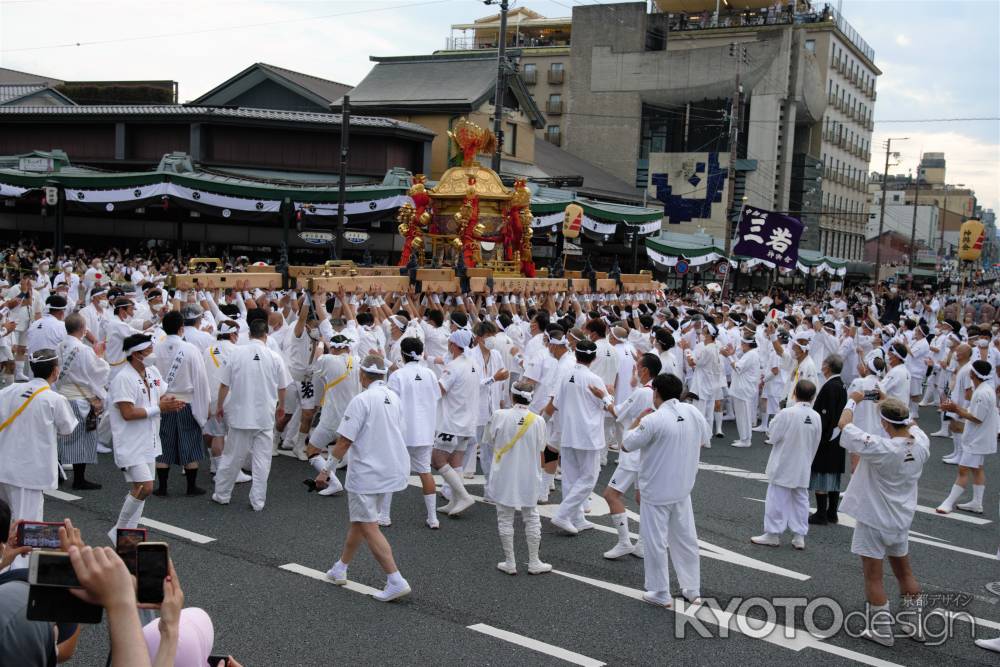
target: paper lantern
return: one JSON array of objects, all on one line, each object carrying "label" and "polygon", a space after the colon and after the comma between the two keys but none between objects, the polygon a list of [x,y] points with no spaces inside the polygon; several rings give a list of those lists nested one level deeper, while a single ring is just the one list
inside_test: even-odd
[{"label": "paper lantern", "polygon": [[569,204],[565,210],[563,229],[563,237],[571,239],[576,238],[580,235],[580,231],[582,226],[583,212],[583,208],[577,204]]},{"label": "paper lantern", "polygon": [[977,219],[970,219],[962,224],[960,230],[959,250],[958,254],[960,259],[964,261],[975,261],[980,258],[985,240],[985,229],[983,224]]}]

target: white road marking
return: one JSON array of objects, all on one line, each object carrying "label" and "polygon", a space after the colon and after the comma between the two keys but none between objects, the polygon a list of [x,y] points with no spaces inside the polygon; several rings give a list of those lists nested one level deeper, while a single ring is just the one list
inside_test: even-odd
[{"label": "white road marking", "polygon": [[[332,585],[337,585],[328,578],[324,572],[295,563],[289,563],[278,567],[280,569],[311,578]],[[355,592],[370,596],[380,592],[379,590],[353,581],[348,580],[348,582],[339,587]]]},{"label": "white road marking", "polygon": [[58,490],[47,490],[43,491],[44,495],[48,496],[55,499],[66,501],[76,501],[81,499],[81,497],[76,495],[71,494]]},{"label": "white road marking", "polygon": [[[732,632],[740,632],[740,623],[760,631],[760,640],[797,652],[809,648],[825,652],[875,667],[901,667],[897,664],[873,657],[869,655],[827,643],[793,626],[773,623],[766,623],[761,620],[710,608],[704,605],[690,605],[682,598],[675,598],[671,612],[695,618],[706,624],[728,627]],[[639,601],[644,591],[564,571],[553,569],[553,573],[625,596]],[[765,636],[765,627],[768,631]]]},{"label": "white road marking", "polygon": [[[980,552],[951,544],[949,541],[926,534],[910,531],[909,534],[909,542],[914,543],[924,544],[964,554],[992,560],[996,560],[996,555],[985,552]],[[838,525],[848,528],[854,528],[856,525],[856,520],[842,512],[839,515],[839,521]],[[745,499],[761,503],[765,500],[753,498],[745,498]],[[810,511],[815,511],[815,508],[810,507]]]},{"label": "white road marking", "polygon": [[199,544],[205,544],[215,541],[215,538],[210,537],[168,524],[144,517],[139,519],[139,523],[155,530],[186,539]]},{"label": "white road marking", "polygon": [[572,651],[518,634],[504,630],[482,623],[467,626],[468,629],[478,632],[563,660],[567,662],[585,667],[602,667],[605,663]]},{"label": "white road marking", "polygon": [[[700,463],[699,469],[718,473],[730,476],[764,482],[768,481],[766,474],[753,472],[728,466],[712,464]],[[964,514],[957,510],[947,514],[940,514],[932,507],[917,505],[916,511],[940,518],[946,518],[976,525],[986,525],[993,522],[990,520]]]}]

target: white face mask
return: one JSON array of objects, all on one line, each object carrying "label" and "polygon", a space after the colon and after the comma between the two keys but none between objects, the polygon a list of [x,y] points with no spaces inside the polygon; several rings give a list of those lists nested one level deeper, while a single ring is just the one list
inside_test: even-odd
[{"label": "white face mask", "polygon": [[100,299],[102,300],[98,300],[97,305],[101,308],[107,308],[108,306],[108,300],[104,299]]},{"label": "white face mask", "polygon": [[484,340],[484,346],[489,350],[496,349],[496,342],[494,337],[489,337]]},{"label": "white face mask", "polygon": [[979,348],[987,348],[989,345],[989,341],[980,339],[981,340],[977,340],[976,345]]}]

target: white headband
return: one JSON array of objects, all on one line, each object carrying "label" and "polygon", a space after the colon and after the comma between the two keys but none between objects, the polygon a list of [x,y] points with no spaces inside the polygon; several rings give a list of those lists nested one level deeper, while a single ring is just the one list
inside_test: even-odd
[{"label": "white headband", "polygon": [[352,341],[350,339],[346,339],[342,342],[336,342],[331,340],[330,346],[335,349],[345,349],[350,347]]},{"label": "white headband", "polygon": [[238,332],[238,326],[228,325],[224,323],[220,323],[218,331],[218,335],[229,335]]},{"label": "white headband", "polygon": [[421,359],[423,355],[414,351],[403,352],[403,356],[404,356],[412,360],[417,361]]},{"label": "white headband", "polygon": [[568,342],[565,336],[558,338],[554,338],[548,335],[548,344],[552,345],[563,346],[567,346]]},{"label": "white headband", "polygon": [[366,366],[361,366],[360,370],[372,375],[378,375],[383,376],[387,374],[387,370],[378,368],[374,366],[370,367]]},{"label": "white headband", "polygon": [[448,341],[463,349],[468,348],[472,340],[472,334],[466,329],[458,329],[449,336]]},{"label": "white headband", "polygon": [[578,342],[582,341],[584,339],[577,336],[570,331],[568,335],[572,338]]},{"label": "white headband", "polygon": [[886,361],[880,349],[869,351],[864,360],[865,366],[874,374],[879,375],[880,371],[875,367],[874,362],[877,359],[882,359],[883,363]]},{"label": "white headband", "polygon": [[126,354],[130,354],[135,352],[144,350],[152,347],[152,341],[147,341],[136,345],[125,350]]},{"label": "white headband", "polygon": [[43,357],[39,356],[42,351],[40,350],[33,354],[30,359],[30,362],[35,363],[41,363],[56,360],[60,357],[55,353],[51,356],[47,356]]},{"label": "white headband", "polygon": [[891,419],[887,417],[880,410],[880,418],[891,424],[900,425],[907,425],[911,423],[908,418],[903,420],[897,420]]},{"label": "white headband", "polygon": [[905,357],[898,352],[893,346],[890,346],[888,351],[891,355],[892,354],[901,360],[901,361],[905,361]]},{"label": "white headband", "polygon": [[533,398],[533,391],[523,391],[518,389],[515,387],[511,389],[511,394],[522,397],[530,402]]},{"label": "white headband", "polygon": [[395,325],[398,330],[401,331],[405,330],[405,323],[403,323],[402,318],[396,315],[394,315],[388,319]]},{"label": "white headband", "polygon": [[[970,372],[980,379],[983,380],[989,380],[989,372],[985,375],[981,374],[977,371],[975,367],[970,365]],[[991,369],[992,371],[992,366]]]}]

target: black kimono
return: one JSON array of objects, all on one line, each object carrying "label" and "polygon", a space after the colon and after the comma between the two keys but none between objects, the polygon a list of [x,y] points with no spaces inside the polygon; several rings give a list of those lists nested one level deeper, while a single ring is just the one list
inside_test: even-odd
[{"label": "black kimono", "polygon": [[822,433],[820,443],[811,468],[812,473],[843,473],[845,469],[845,450],[839,445],[840,433],[832,437],[847,401],[847,393],[841,378],[838,374],[827,380],[820,389],[812,408],[820,415],[822,423]]}]

